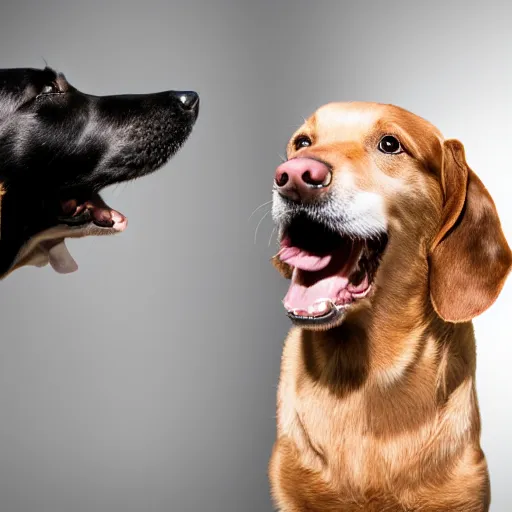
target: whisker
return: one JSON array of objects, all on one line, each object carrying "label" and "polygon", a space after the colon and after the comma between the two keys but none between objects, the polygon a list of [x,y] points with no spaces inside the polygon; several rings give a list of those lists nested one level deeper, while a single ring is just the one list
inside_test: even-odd
[{"label": "whisker", "polygon": [[249,221],[256,212],[262,208],[272,203],[272,198],[271,200],[264,203],[257,207],[251,214],[248,220]]},{"label": "whisker", "polygon": [[113,186],[112,191],[112,195],[117,198],[118,197],[124,192],[125,192],[130,183],[131,182],[128,181],[124,182],[117,183]]},{"label": "whisker", "polygon": [[134,180],[129,180],[131,181],[124,182],[123,187],[122,185],[121,193],[125,191],[130,186],[134,187],[133,186]]},{"label": "whisker", "polygon": [[119,192],[119,188],[121,185],[121,183],[117,183],[117,185],[116,183],[112,189],[112,194],[115,195]]},{"label": "whisker", "polygon": [[278,155],[282,163],[285,163],[287,160],[280,152]]},{"label": "whisker", "polygon": [[263,216],[260,220],[256,228],[254,238],[254,244],[256,244],[258,230],[260,226],[263,221],[267,216],[270,212],[272,210],[268,210]]},{"label": "whisker", "polygon": [[276,230],[276,226],[273,227],[275,228],[273,228],[269,238],[268,247],[270,247],[272,239],[273,236]]}]

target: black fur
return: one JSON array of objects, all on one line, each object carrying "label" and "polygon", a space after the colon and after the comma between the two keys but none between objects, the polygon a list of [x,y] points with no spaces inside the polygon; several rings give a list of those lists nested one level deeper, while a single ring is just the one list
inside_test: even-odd
[{"label": "black fur", "polygon": [[72,198],[86,198],[109,185],[140,177],[154,171],[166,163],[188,138],[198,114],[198,97],[192,92],[187,93],[195,105],[185,105],[179,98],[185,93],[172,91],[143,95],[125,95],[100,97],[84,94],[69,84],[64,76],[49,68],[42,70],[25,68],[0,70],[0,183],[6,191],[1,202],[0,276],[5,272],[22,244],[35,234],[57,223],[61,201]]}]

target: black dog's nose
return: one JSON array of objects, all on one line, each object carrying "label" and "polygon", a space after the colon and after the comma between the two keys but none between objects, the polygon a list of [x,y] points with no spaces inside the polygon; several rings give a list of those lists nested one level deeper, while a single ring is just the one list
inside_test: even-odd
[{"label": "black dog's nose", "polygon": [[199,97],[197,93],[193,91],[179,91],[175,93],[179,100],[182,104],[185,109],[190,110],[197,110],[199,103]]}]

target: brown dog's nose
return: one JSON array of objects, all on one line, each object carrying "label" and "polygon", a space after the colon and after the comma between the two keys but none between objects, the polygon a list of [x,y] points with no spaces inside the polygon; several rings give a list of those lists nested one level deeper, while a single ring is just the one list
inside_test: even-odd
[{"label": "brown dog's nose", "polygon": [[310,158],[294,158],[283,163],[276,169],[275,180],[279,193],[286,197],[295,201],[308,202],[314,200],[327,191],[332,181],[332,172],[326,164]]}]

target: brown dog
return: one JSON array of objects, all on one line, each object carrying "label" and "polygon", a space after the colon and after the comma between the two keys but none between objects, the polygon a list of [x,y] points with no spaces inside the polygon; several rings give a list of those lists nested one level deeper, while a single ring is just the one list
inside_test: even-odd
[{"label": "brown dog", "polygon": [[278,396],[278,434],[269,469],[272,490],[278,509],[284,512],[419,511],[483,512],[489,509],[490,493],[486,461],[480,446],[480,422],[475,386],[475,342],[471,320],[494,303],[512,266],[512,255],[503,234],[495,206],[486,188],[466,163],[462,143],[444,139],[434,125],[395,106],[361,103],[344,103],[322,106],[293,136],[287,147],[288,160],[276,170],[273,215],[280,229],[281,248],[273,263],[291,282],[284,304],[295,325],[285,342]]}]

